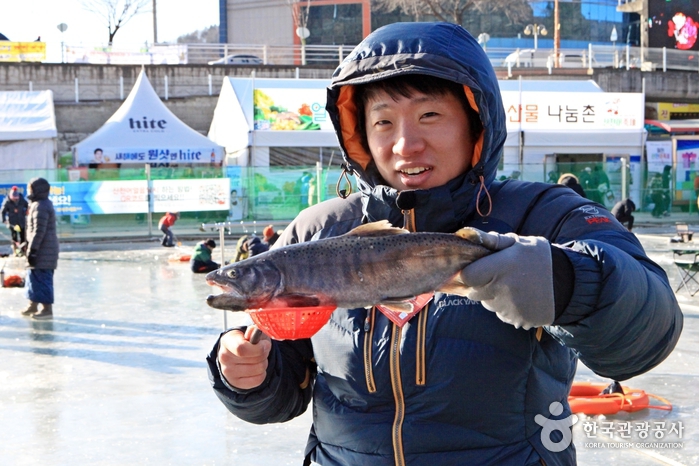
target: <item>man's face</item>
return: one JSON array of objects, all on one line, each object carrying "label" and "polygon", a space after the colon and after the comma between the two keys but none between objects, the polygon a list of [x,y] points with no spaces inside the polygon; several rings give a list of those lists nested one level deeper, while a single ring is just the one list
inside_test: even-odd
[{"label": "man's face", "polygon": [[475,142],[469,131],[468,116],[457,97],[449,93],[442,95],[427,95],[414,91],[410,98],[399,96],[396,101],[384,91],[379,91],[365,105],[366,129],[369,148],[380,173],[386,182],[395,189],[427,189],[440,186],[468,170],[470,166]]}]

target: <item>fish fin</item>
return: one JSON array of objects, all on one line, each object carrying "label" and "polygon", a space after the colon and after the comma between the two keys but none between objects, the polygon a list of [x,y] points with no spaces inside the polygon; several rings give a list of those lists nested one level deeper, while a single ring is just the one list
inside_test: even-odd
[{"label": "fish fin", "polygon": [[464,227],[457,231],[455,235],[461,238],[469,241],[475,244],[484,245],[480,230],[470,227]]},{"label": "fish fin", "polygon": [[361,225],[349,231],[346,235],[371,236],[378,236],[396,234],[406,234],[410,232],[405,229],[392,226],[386,219]]},{"label": "fish fin", "polygon": [[438,291],[443,293],[456,295],[466,297],[466,294],[470,287],[467,286],[463,281],[461,277],[461,273],[459,272],[447,282],[438,288],[437,292]]},{"label": "fish fin", "polygon": [[433,297],[434,295],[433,291],[416,296],[401,298],[387,298],[381,301],[381,302],[377,307],[400,313],[407,313],[409,314],[421,310]]}]

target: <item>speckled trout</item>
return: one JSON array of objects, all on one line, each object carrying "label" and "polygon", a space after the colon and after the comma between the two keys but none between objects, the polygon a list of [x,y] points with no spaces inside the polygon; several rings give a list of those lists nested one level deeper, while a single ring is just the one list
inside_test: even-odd
[{"label": "speckled trout", "polygon": [[411,307],[408,301],[421,294],[437,291],[461,295],[467,290],[458,273],[468,264],[492,252],[480,231],[472,228],[464,228],[453,234],[424,232],[412,233],[405,229],[393,227],[386,220],[362,225],[341,236],[284,246],[224,267],[207,274],[206,280],[209,285],[220,287],[224,293],[208,296],[207,303],[213,308],[237,311],[252,309],[329,306],[348,308],[367,307],[379,304],[396,311],[409,311]]}]

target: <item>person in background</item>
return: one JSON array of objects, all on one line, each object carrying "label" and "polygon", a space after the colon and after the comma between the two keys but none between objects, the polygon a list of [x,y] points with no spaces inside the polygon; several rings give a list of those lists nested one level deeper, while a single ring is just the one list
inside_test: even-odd
[{"label": "person in background", "polygon": [[268,247],[268,248],[272,246],[276,242],[280,235],[279,232],[275,231],[273,225],[267,225],[263,230],[263,241]]},{"label": "person in background", "polygon": [[313,177],[310,172],[304,171],[301,177],[297,182],[299,188],[300,196],[300,209],[304,209],[309,206],[309,197],[310,183]]},{"label": "person in background", "polygon": [[179,212],[167,212],[159,221],[158,228],[162,231],[164,235],[160,244],[165,247],[174,247],[174,235],[171,228],[176,222],[180,216]]},{"label": "person in background", "polygon": [[200,242],[195,246],[194,253],[190,260],[190,267],[193,273],[207,273],[219,268],[219,264],[212,260],[212,253],[216,245],[215,241],[212,239],[207,239]]},{"label": "person in background", "polygon": [[[53,278],[57,264],[59,252],[59,244],[56,229],[56,219],[54,207],[49,197],[50,185],[48,181],[43,178],[33,178],[27,185],[28,198],[30,201],[27,218],[27,259],[28,263],[27,286],[26,295],[29,300],[29,305],[21,314],[25,316],[30,316],[36,320],[44,320],[53,318],[54,288]],[[37,308],[41,303],[41,311]]]},{"label": "person in background", "polygon": [[612,215],[623,225],[627,227],[628,231],[632,231],[634,223],[634,217],[632,214],[636,209],[635,203],[629,198],[626,198],[616,203],[611,210]]},{"label": "person in background", "polygon": [[0,209],[0,216],[2,221],[11,232],[12,242],[12,250],[15,256],[19,256],[26,253],[26,219],[28,204],[24,197],[20,192],[17,186],[12,186],[4,200]]},{"label": "person in background", "polygon": [[662,183],[664,204],[663,209],[662,215],[668,217],[672,209],[672,197],[670,187],[671,183],[672,171],[672,165],[665,165],[663,169],[662,178]]},{"label": "person in background", "polygon": [[577,177],[571,173],[565,173],[560,176],[557,183],[564,186],[568,187],[574,191],[583,198],[587,198],[586,194],[584,190],[580,184]]},{"label": "person in background", "polygon": [[260,238],[254,235],[244,235],[239,238],[236,247],[236,255],[233,262],[238,262],[254,256],[266,251],[269,249],[269,245],[260,240]]},{"label": "person in background", "polygon": [[247,248],[247,241],[250,237],[248,235],[244,235],[239,238],[236,244],[236,255],[233,262],[238,262],[245,259],[249,258],[249,252]]},{"label": "person in background", "polygon": [[[558,185],[517,180],[495,181],[507,135],[506,116],[496,75],[479,42],[459,25],[439,22],[389,23],[369,34],[336,69],[327,91],[327,110],[343,153],[346,171],[355,176],[360,191],[325,201],[302,211],[284,231],[274,247],[340,236],[365,223],[383,221],[419,232],[453,233],[466,226],[482,230],[480,237],[494,252],[467,265],[460,273],[463,296],[438,291],[405,322],[397,323],[379,307],[334,310],[329,321],[310,339],[275,341],[264,335],[255,345],[249,341],[253,327],[238,327],[222,333],[207,358],[210,382],[226,409],[244,421],[259,424],[284,422],[303,414],[313,399],[313,420],[303,462],[327,465],[573,465],[576,461],[571,429],[574,420],[567,400],[579,358],[596,375],[622,381],[653,369],[671,353],[681,334],[683,316],[664,269],[649,259],[635,235],[627,231],[606,209]],[[429,274],[429,259],[422,265]],[[302,263],[299,270],[316,265]]]},{"label": "person in background", "polygon": [[252,257],[267,251],[269,249],[269,245],[265,243],[257,236],[253,235],[247,239],[246,243],[246,248],[249,253],[248,257]]},{"label": "person in background", "polygon": [[593,185],[592,173],[592,169],[588,166],[583,169],[578,176],[578,181],[581,186],[585,192],[587,197],[595,202],[597,202],[595,198],[595,192],[597,187]]},{"label": "person in background", "polygon": [[654,218],[659,218],[664,215],[666,206],[665,191],[663,187],[663,181],[662,174],[658,172],[655,172],[650,181],[648,187],[650,194],[651,200],[654,206],[651,213]]}]

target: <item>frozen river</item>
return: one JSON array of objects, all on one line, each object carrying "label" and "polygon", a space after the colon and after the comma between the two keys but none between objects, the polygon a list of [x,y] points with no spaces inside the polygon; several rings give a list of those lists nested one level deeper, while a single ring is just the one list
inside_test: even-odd
[{"label": "frozen river", "polygon": [[[173,250],[162,248],[155,243],[63,244],[58,269],[55,276],[56,296],[53,322],[36,322],[18,315],[27,303],[21,288],[0,288],[0,465],[122,465],[126,464],[183,465],[300,465],[311,420],[310,412],[286,424],[255,426],[239,420],[228,413],[210,388],[204,359],[223,327],[222,312],[208,307],[204,298],[211,292],[202,275],[191,274],[186,263],[167,261]],[[685,328],[678,347],[668,360],[649,373],[625,383],[671,400],[673,411],[646,410],[632,414],[580,420],[573,431],[580,465],[619,465],[699,464],[699,403],[696,390],[699,372],[699,299],[679,295],[685,314]],[[647,441],[683,443],[681,448],[667,449],[631,447],[608,442],[602,435],[589,439],[582,424],[637,422],[666,422],[666,439]],[[640,236],[652,257],[668,269],[673,285],[677,282],[666,237]],[[580,366],[579,380],[598,380],[587,368]],[[672,423],[683,426],[682,438],[668,431]],[[246,316],[228,313],[229,326]],[[10,260],[5,271],[10,273],[20,263]]]}]

